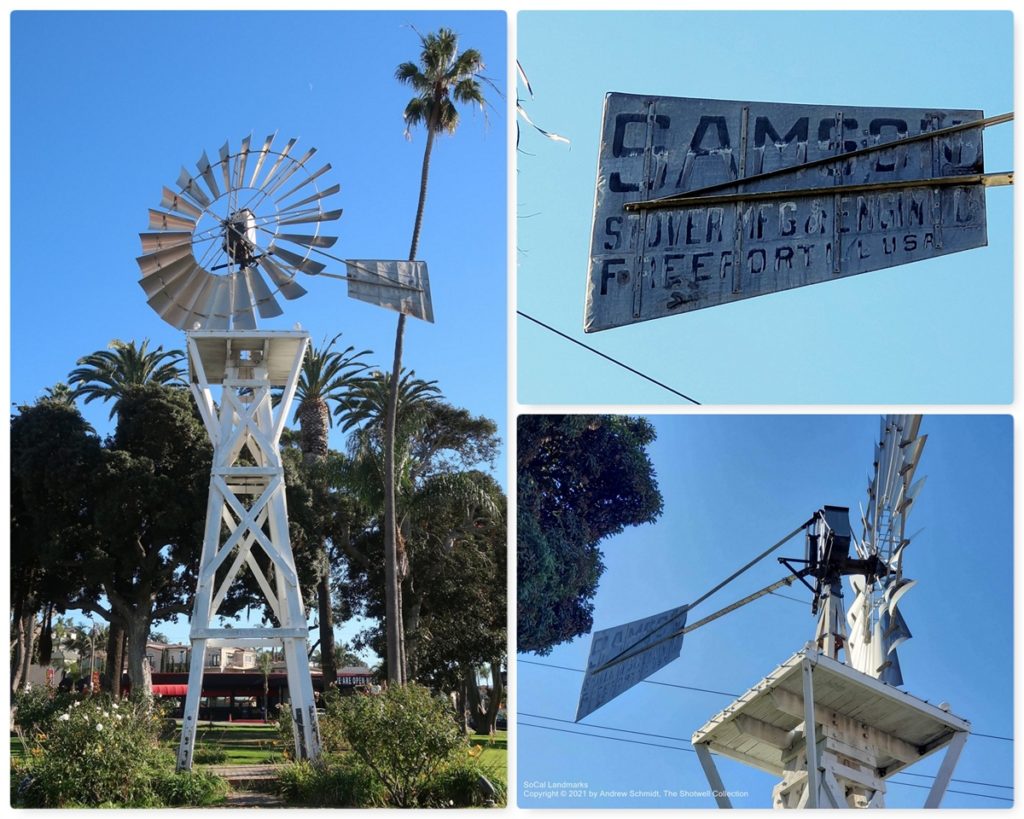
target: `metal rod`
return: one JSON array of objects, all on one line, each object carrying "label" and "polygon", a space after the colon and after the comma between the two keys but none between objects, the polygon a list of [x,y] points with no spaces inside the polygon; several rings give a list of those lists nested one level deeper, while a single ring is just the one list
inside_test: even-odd
[{"label": "metal rod", "polygon": [[1013,172],[998,172],[998,173],[935,177],[917,180],[865,183],[854,185],[840,185],[833,188],[812,187],[760,192],[744,192],[704,195],[693,195],[665,200],[631,203],[625,207],[630,210],[677,209],[693,205],[701,206],[731,203],[746,200],[772,200],[814,195],[827,196],[874,191],[928,187],[944,187],[980,184],[987,187],[1013,184]]},{"label": "metal rod", "polygon": [[754,558],[738,570],[707,592],[688,605],[692,609],[725,586],[741,574],[779,548],[799,533],[805,529],[813,522],[814,517],[802,524],[766,550]]},{"label": "metal rod", "polygon": [[[812,518],[797,528],[746,564],[723,581],[688,605],[687,610],[694,608],[758,562],[780,547],[813,522]],[[644,635],[623,650],[600,667],[593,673],[598,673],[624,660],[676,636],[687,632],[685,630],[681,630],[648,646],[634,654],[627,654],[638,645],[651,637],[668,624],[663,624],[652,631]]]},{"label": "metal rod", "polygon": [[765,588],[751,594],[721,609],[697,622],[690,625],[681,630],[681,634],[686,634],[710,622],[719,618],[744,605],[773,592],[783,586],[790,586],[794,580],[799,579],[799,574],[792,574]]},{"label": "metal rod", "polygon": [[[999,115],[926,132],[902,139],[864,147],[847,152],[823,157],[800,164],[776,169],[751,176],[723,182],[690,191],[688,195],[693,196],[726,189],[735,185],[746,184],[841,161],[892,147],[935,138],[973,128],[984,128],[991,125],[1001,124],[1013,120],[1014,116],[1013,112]],[[653,207],[657,203],[676,199],[678,195],[675,194],[658,199],[627,203],[623,206],[627,211]]]},{"label": "metal rod", "polygon": [[786,577],[710,615],[695,623],[676,630],[670,634],[632,653],[628,653],[640,643],[649,638],[664,626],[664,624],[638,640],[611,659],[596,669],[591,673],[596,674],[641,654],[667,641],[688,633],[744,605],[768,594],[784,585],[791,585],[794,580],[799,578],[797,573]]}]

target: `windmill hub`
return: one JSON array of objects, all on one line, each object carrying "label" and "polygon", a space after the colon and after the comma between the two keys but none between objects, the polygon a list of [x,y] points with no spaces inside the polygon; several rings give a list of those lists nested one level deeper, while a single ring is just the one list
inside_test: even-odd
[{"label": "windmill hub", "polygon": [[224,224],[224,239],[223,248],[232,262],[242,268],[250,267],[255,259],[256,239],[256,216],[249,208],[243,208],[230,214]]}]

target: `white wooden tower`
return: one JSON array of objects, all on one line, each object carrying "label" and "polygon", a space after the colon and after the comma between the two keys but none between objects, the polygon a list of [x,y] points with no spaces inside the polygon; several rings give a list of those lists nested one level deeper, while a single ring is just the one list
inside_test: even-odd
[{"label": "white wooden tower", "polygon": [[[296,390],[309,337],[304,331],[258,331],[256,319],[283,315],[277,296],[292,301],[308,292],[296,281],[300,275],[348,280],[350,297],[433,322],[427,267],[420,261],[342,260],[326,252],[338,239],[321,233],[322,225],[339,219],[343,210],[327,208],[341,186],[320,187],[319,179],[331,168],[330,163],[312,171],[313,147],[299,156],[293,138],[277,150],[273,133],[258,148],[248,135],[234,152],[226,141],[212,164],[204,150],[192,172],[182,167],[176,191],[164,186],[159,208],[149,210],[149,230],[141,235],[140,284],[151,307],[169,324],[186,332],[191,388],[215,451],[191,630],[192,656],[177,768],[190,770],[207,649],[262,645],[284,649],[297,759],[316,759],[320,750],[316,707],[306,652],[308,628],[291,547],[279,442]],[[217,629],[213,624],[230,588],[243,569],[253,573],[275,622],[268,628]],[[315,255],[346,264],[347,275],[329,273]],[[277,408],[272,407],[271,389],[283,390]],[[212,387],[221,386],[220,403],[214,401]]]},{"label": "white wooden tower", "polygon": [[772,792],[774,808],[884,808],[887,780],[926,757],[943,751],[943,760],[923,805],[927,808],[939,807],[971,728],[968,721],[819,652],[811,642],[693,733],[692,742],[719,807],[733,807],[711,752],[780,777]]},{"label": "white wooden tower", "polygon": [[[281,648],[284,652],[297,759],[316,759],[320,750],[317,714],[306,651],[307,623],[290,542],[284,478],[279,442],[293,399],[309,337],[304,331],[194,331],[187,334],[191,388],[214,449],[204,538],[190,632],[192,654],[177,769],[191,769],[206,655],[209,649],[246,646]],[[225,596],[245,566],[255,577],[277,624],[261,628],[218,628],[212,625]],[[277,408],[272,407],[271,390],[277,387],[284,389]],[[270,561],[265,572],[255,555],[261,551]],[[219,404],[214,401],[212,387],[222,386]]]}]

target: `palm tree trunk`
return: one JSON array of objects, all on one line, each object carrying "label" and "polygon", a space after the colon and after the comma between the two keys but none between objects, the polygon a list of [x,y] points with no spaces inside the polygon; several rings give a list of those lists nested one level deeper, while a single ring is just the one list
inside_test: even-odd
[{"label": "palm tree trunk", "polygon": [[[406,317],[404,313],[399,315],[397,324],[395,348],[386,421],[385,448],[385,607],[388,681],[402,685],[407,675],[404,666],[403,636],[398,571],[395,457],[396,418]],[[428,127],[427,137],[422,166],[419,198],[408,260],[415,260],[421,229],[428,184],[430,160],[434,138],[434,130]]]},{"label": "palm tree trunk", "polygon": [[337,667],[333,625],[333,615],[330,585],[330,573],[329,564],[325,563],[321,566],[323,573],[317,585],[321,660],[325,694],[332,687],[336,685],[337,679]]}]

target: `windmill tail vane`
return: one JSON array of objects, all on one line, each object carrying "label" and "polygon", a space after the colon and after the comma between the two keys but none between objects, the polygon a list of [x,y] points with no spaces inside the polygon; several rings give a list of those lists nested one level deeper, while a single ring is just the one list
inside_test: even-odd
[{"label": "windmill tail vane", "polygon": [[[859,540],[853,534],[847,507],[823,506],[807,521],[692,602],[646,618],[594,632],[576,716],[576,722],[679,657],[684,635],[798,580],[812,593],[811,611],[817,618],[815,638],[819,651],[837,660],[842,649],[847,665],[893,686],[904,684],[896,649],[912,636],[900,608],[904,596],[917,583],[903,575],[904,551],[917,534],[907,536],[907,518],[925,480],[914,478],[927,436],[919,434],[921,415],[891,415],[883,418],[868,488],[867,509],[861,513],[862,534]],[[804,558],[777,558],[791,572],[785,577],[697,621],[686,624],[690,611],[803,531],[806,537]],[[855,597],[848,611],[844,611],[842,578],[847,577]]]}]

